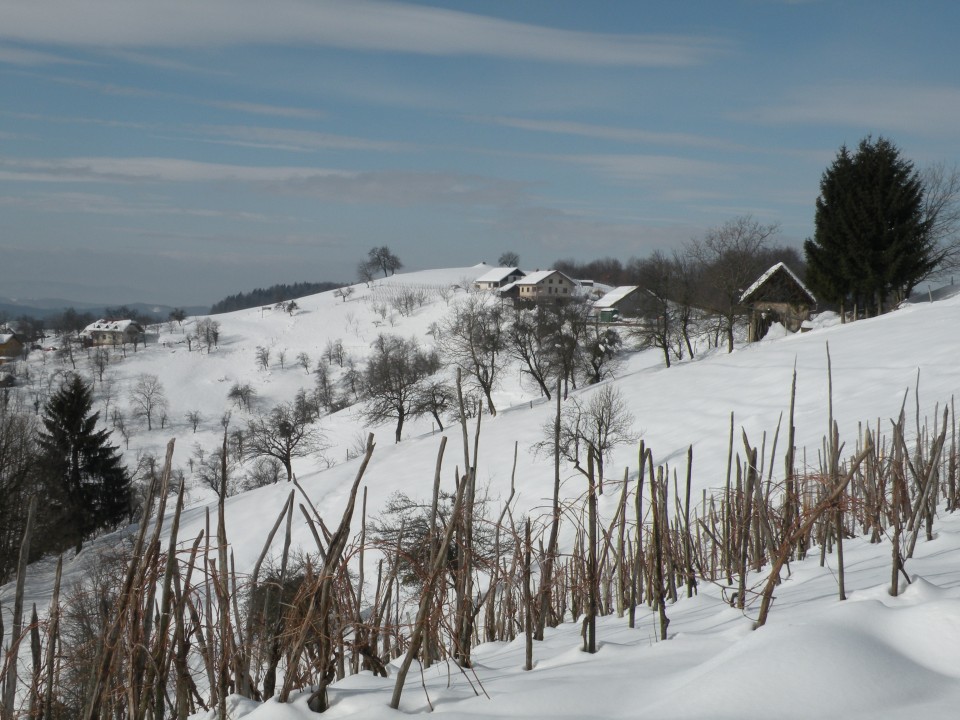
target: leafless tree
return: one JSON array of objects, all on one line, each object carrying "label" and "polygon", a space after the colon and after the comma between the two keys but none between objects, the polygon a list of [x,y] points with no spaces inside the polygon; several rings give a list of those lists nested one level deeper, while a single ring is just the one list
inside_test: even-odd
[{"label": "leafless tree", "polygon": [[250,383],[235,383],[228,392],[228,398],[240,408],[250,412],[252,402],[257,393]]},{"label": "leafless tree", "polygon": [[317,418],[315,413],[308,403],[299,399],[292,403],[281,403],[265,414],[259,414],[248,422],[243,455],[248,458],[271,457],[280,462],[284,467],[288,482],[292,477],[292,459],[302,457],[324,450],[324,435],[316,424]]},{"label": "leafless tree", "polygon": [[193,433],[196,433],[198,426],[201,421],[203,417],[199,410],[193,410],[185,413],[185,418],[192,428]]},{"label": "leafless tree", "polygon": [[198,319],[195,326],[196,332],[196,337],[201,348],[205,346],[209,354],[213,348],[218,347],[220,328],[220,322],[208,317]]},{"label": "leafless tree", "polygon": [[91,362],[98,375],[98,380],[102,383],[105,372],[110,362],[110,354],[109,349],[103,347],[96,347],[91,358]]},{"label": "leafless tree", "polygon": [[363,416],[368,423],[373,424],[396,420],[395,441],[400,443],[404,421],[419,414],[417,400],[424,380],[438,369],[439,361],[435,354],[423,351],[414,339],[406,339],[391,335],[380,335],[373,344],[373,351],[363,373],[363,389],[366,402],[362,411]]},{"label": "leafless tree", "polygon": [[[597,466],[598,485],[602,494],[602,486],[604,463],[612,449],[618,445],[636,441],[637,435],[633,428],[634,418],[619,390],[608,384],[597,390],[585,404],[578,397],[564,407],[560,418],[559,445],[560,455],[570,461],[582,473],[587,474],[586,463],[588,452],[592,452]],[[544,426],[544,439],[537,446],[538,451],[553,452],[556,440],[556,422],[552,420]]]},{"label": "leafless tree", "polygon": [[162,383],[156,375],[144,373],[137,376],[134,384],[129,393],[129,399],[133,408],[134,416],[147,420],[148,430],[152,430],[152,419],[167,409],[168,403]]},{"label": "leafless tree", "polygon": [[296,360],[298,364],[309,374],[311,361],[310,356],[305,352],[301,352],[297,354]]},{"label": "leafless tree", "polygon": [[550,380],[556,373],[556,354],[554,350],[554,338],[560,329],[559,316],[544,305],[538,305],[532,308],[516,308],[505,331],[506,349],[510,356],[519,362],[521,374],[532,378],[547,399],[551,399]]},{"label": "leafless tree", "polygon": [[461,369],[484,394],[490,414],[496,416],[496,410],[491,394],[499,384],[499,375],[505,361],[501,356],[506,347],[505,317],[501,305],[491,303],[485,295],[474,295],[456,304],[439,327],[436,340],[446,359]]},{"label": "leafless tree", "polygon": [[343,302],[346,302],[354,293],[356,289],[352,286],[345,286],[334,290],[333,295],[342,299]]},{"label": "leafless tree", "polygon": [[264,370],[268,369],[270,360],[270,355],[271,353],[269,348],[262,346],[257,346],[255,353],[257,364]]},{"label": "leafless tree", "polygon": [[388,246],[373,247],[368,253],[368,262],[371,266],[380,270],[384,273],[384,277],[394,274],[397,270],[403,267],[402,263],[396,255],[390,250]]},{"label": "leafless tree", "polygon": [[923,216],[929,227],[928,238],[931,244],[937,248],[940,258],[936,271],[953,271],[960,267],[960,168],[956,165],[948,166],[941,161],[926,168],[921,174],[924,191],[923,204]]},{"label": "leafless tree", "polygon": [[286,352],[287,353],[286,349],[281,349],[277,351],[277,359],[281,367],[281,369],[285,369]]},{"label": "leafless tree", "polygon": [[707,231],[703,238],[694,239],[689,245],[688,252],[703,267],[704,277],[702,304],[714,314],[718,321],[718,331],[726,337],[728,353],[733,351],[735,326],[742,312],[740,298],[745,289],[767,268],[769,241],[780,230],[777,224],[762,224],[750,216],[740,216]]},{"label": "leafless tree", "polygon": [[506,251],[500,255],[497,261],[500,267],[518,267],[520,262],[519,255],[513,251]]}]

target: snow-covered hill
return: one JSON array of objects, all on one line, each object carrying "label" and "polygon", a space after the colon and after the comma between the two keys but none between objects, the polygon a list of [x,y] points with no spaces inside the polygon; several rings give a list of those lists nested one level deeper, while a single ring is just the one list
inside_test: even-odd
[{"label": "snow-covered hill", "polygon": [[[847,548],[849,602],[837,603],[831,567],[819,568],[815,558],[796,565],[780,590],[771,622],[759,632],[750,632],[755,610],[735,611],[724,601],[723,588],[701,585],[700,596],[671,606],[670,642],[657,643],[653,617],[645,615],[638,629],[628,630],[624,619],[606,618],[599,627],[601,651],[593,657],[579,652],[579,624],[560,627],[535,649],[535,671],[522,673],[522,642],[480,647],[475,678],[441,666],[425,677],[435,707],[455,717],[656,717],[660,718],[789,717],[887,717],[901,711],[945,718],[960,699],[960,519],[941,517],[934,542],[922,543],[907,570],[921,577],[900,598],[888,598],[889,547],[856,541]],[[832,374],[834,416],[851,447],[861,422],[888,426],[908,395],[908,409],[929,417],[960,388],[954,327],[960,327],[960,297],[906,307],[885,317],[844,325],[826,322],[811,332],[771,340],[664,368],[658,351],[630,354],[611,381],[624,395],[654,462],[683,468],[692,444],[694,496],[724,483],[731,413],[753,444],[770,446],[780,417],[788,411],[792,373],[797,372],[796,439],[814,465],[827,425],[828,345]],[[222,438],[221,416],[229,409],[234,423],[246,417],[226,396],[235,383],[251,383],[263,408],[288,400],[314,380],[296,360],[304,352],[315,366],[329,341],[341,340],[346,351],[361,363],[378,333],[388,332],[430,341],[429,330],[465,292],[445,290],[486,272],[482,266],[402,274],[357,287],[347,301],[328,293],[297,299],[298,310],[258,308],[219,316],[219,346],[210,352],[188,351],[184,337],[194,319],[110,368],[116,377],[113,403],[125,404],[128,388],[141,373],[157,374],[167,391],[170,421],[164,429],[136,429],[128,453],[161,453],[168,438],[176,438],[175,465],[186,469],[195,444],[213,450]],[[554,409],[512,371],[494,396],[501,413],[482,419],[478,479],[495,499],[508,493],[515,442],[518,447],[516,509],[539,516],[550,501],[553,461],[533,452]],[[393,444],[393,427],[372,428],[378,445],[364,479],[372,516],[395,490],[425,498],[429,493],[440,435],[427,418],[408,424],[401,443]],[[355,410],[347,408],[321,420],[330,445],[326,459],[295,459],[294,472],[324,517],[338,518],[358,465],[346,455],[366,429]],[[289,490],[283,482],[228,498],[226,523],[239,572],[250,569]],[[383,717],[392,682],[362,674],[334,685],[332,717]],[[194,486],[180,537],[193,537],[203,527],[210,491]],[[27,599],[42,608],[48,603],[50,563],[40,563],[31,574]],[[636,447],[620,447],[607,463],[608,475],[637,474]],[[406,317],[389,310],[391,296],[410,289],[423,290],[427,300]],[[305,706],[237,707],[252,718],[303,718]],[[421,712],[427,705],[413,678],[401,709]],[[98,542],[64,565],[68,578],[81,575]],[[563,492],[570,499],[584,492],[582,475],[567,468]],[[295,519],[294,543],[312,545],[309,528]],[[449,478],[462,453],[448,450],[443,477]],[[195,434],[183,414],[196,409],[204,418]],[[269,368],[257,366],[257,347],[271,349]],[[601,499],[601,511],[610,516],[617,498],[610,492]],[[596,385],[575,392],[584,399],[597,391]],[[12,588],[0,589],[5,612]],[[459,441],[459,428],[448,433],[454,449]],[[783,465],[781,448],[774,465],[775,475]],[[479,681],[489,698],[472,691]]]}]

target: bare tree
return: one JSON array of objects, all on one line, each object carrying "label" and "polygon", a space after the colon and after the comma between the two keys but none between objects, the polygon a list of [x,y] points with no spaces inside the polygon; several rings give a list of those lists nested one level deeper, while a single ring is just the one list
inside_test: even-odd
[{"label": "bare tree", "polygon": [[356,289],[352,286],[345,286],[334,290],[333,295],[342,299],[343,302],[346,302],[354,293]]},{"label": "bare tree", "polygon": [[940,161],[926,168],[921,174],[924,191],[923,202],[923,216],[928,225],[928,241],[938,249],[934,252],[939,253],[938,271],[952,271],[960,267],[960,169],[955,165],[949,167]]},{"label": "bare tree", "polygon": [[317,416],[309,404],[299,398],[294,403],[282,403],[274,407],[269,413],[258,415],[248,422],[243,454],[246,458],[272,457],[283,465],[289,482],[292,477],[292,459],[302,457],[324,450],[324,436],[317,424]]},{"label": "bare tree", "polygon": [[296,357],[297,362],[309,375],[311,361],[310,356],[305,352],[299,352]]},{"label": "bare tree", "polygon": [[109,365],[110,361],[110,352],[108,348],[104,347],[97,347],[94,352],[91,358],[91,363],[97,372],[99,381],[102,382],[105,371]]},{"label": "bare tree", "polygon": [[422,351],[414,339],[405,339],[397,336],[381,334],[373,344],[373,353],[369,359],[363,374],[363,386],[366,403],[361,413],[367,422],[372,424],[396,420],[395,441],[400,443],[404,422],[408,418],[417,416],[420,407],[417,403],[423,380],[439,368],[439,360],[435,354]]},{"label": "bare tree", "polygon": [[285,369],[285,363],[287,351],[284,347],[283,349],[278,350],[277,355],[277,359],[281,367],[281,369]]},{"label": "bare tree", "polygon": [[220,322],[208,317],[197,320],[195,328],[196,330],[196,337],[201,348],[205,346],[209,354],[213,348],[218,347],[220,328]]},{"label": "bare tree", "polygon": [[551,396],[549,384],[551,378],[556,372],[556,356],[553,345],[553,339],[559,331],[559,316],[546,306],[539,304],[532,308],[515,308],[511,321],[507,326],[505,334],[506,349],[510,356],[520,362],[520,372],[534,380],[544,396],[549,400]]},{"label": "bare tree", "polygon": [[270,349],[262,346],[257,346],[255,353],[257,364],[264,370],[268,369],[270,360]]},{"label": "bare tree", "polygon": [[734,345],[734,333],[737,321],[742,313],[740,298],[745,289],[766,269],[769,259],[769,240],[780,230],[777,224],[763,225],[750,216],[740,216],[708,231],[703,238],[692,240],[687,250],[704,269],[704,292],[702,302],[718,319],[718,332],[726,336],[728,352],[732,352]]},{"label": "bare tree", "polygon": [[252,402],[257,393],[250,383],[235,383],[228,392],[228,398],[240,408],[250,412]]},{"label": "bare tree", "polygon": [[437,330],[436,340],[447,360],[460,368],[484,394],[490,414],[496,416],[496,410],[491,394],[499,382],[499,374],[503,365],[502,353],[506,347],[505,321],[501,305],[492,303],[485,295],[474,295],[456,304]]},{"label": "bare tree", "polygon": [[510,251],[506,251],[500,255],[497,262],[500,267],[518,267],[520,262],[519,256],[516,252]]},{"label": "bare tree", "polygon": [[185,418],[192,428],[193,433],[196,433],[198,426],[201,421],[203,417],[199,410],[193,410],[185,413]]},{"label": "bare tree", "polygon": [[[572,462],[581,473],[587,474],[588,469],[583,466],[591,452],[596,463],[598,484],[601,494],[604,464],[611,450],[618,445],[636,441],[637,435],[633,428],[634,420],[620,391],[608,383],[596,391],[585,404],[577,398],[564,407],[560,418],[559,439],[559,449],[561,456]],[[557,441],[555,421],[551,419],[544,427],[544,440],[537,444],[538,451],[553,452]]]},{"label": "bare tree", "polygon": [[374,279],[377,267],[367,260],[358,263],[357,270],[357,275],[361,282],[363,282],[369,288]]},{"label": "bare tree", "polygon": [[134,416],[147,420],[148,430],[152,430],[152,422],[154,417],[159,415],[168,408],[168,403],[162,383],[156,375],[144,373],[137,376],[134,385],[130,391],[129,396]]},{"label": "bare tree", "polygon": [[394,274],[397,270],[403,267],[402,263],[396,255],[390,250],[388,246],[373,247],[368,253],[368,262],[371,266],[380,270],[384,273],[384,277]]}]

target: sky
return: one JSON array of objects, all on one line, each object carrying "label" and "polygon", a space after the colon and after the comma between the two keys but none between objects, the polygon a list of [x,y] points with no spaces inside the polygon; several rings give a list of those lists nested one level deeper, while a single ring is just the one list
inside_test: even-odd
[{"label": "sky", "polygon": [[954,35],[960,8],[955,2],[729,0],[694,2],[471,1],[181,0],[1,0],[0,13],[0,296],[114,303],[210,304],[229,294],[279,283],[356,280],[356,266],[372,246],[388,245],[409,270],[496,262],[502,251],[516,251],[527,269],[545,268],[559,258],[636,257],[674,249],[738,215],[780,225],[779,243],[796,246],[811,235],[819,178],[842,144],[855,145],[866,135],[889,137],[918,168],[960,159],[960,84],[955,73],[960,54]]}]

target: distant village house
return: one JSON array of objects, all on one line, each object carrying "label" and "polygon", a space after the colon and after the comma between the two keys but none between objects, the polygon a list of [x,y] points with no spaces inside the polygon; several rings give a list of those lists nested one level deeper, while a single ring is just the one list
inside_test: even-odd
[{"label": "distant village house", "polygon": [[145,332],[143,327],[135,321],[128,319],[100,319],[86,327],[80,334],[81,340],[86,344],[94,346],[121,346],[131,343],[135,345],[143,343]]},{"label": "distant village house", "polygon": [[497,290],[518,280],[524,277],[525,273],[517,267],[497,267],[490,270],[479,277],[474,282],[474,287],[479,290]]},{"label": "distant village house", "polygon": [[23,353],[25,344],[23,339],[17,334],[5,328],[0,331],[0,364],[18,359]]},{"label": "distant village house", "polygon": [[578,286],[576,282],[560,271],[554,270],[545,270],[531,273],[512,284],[516,289],[516,297],[521,301],[540,303],[553,303],[569,301],[574,297]]}]

